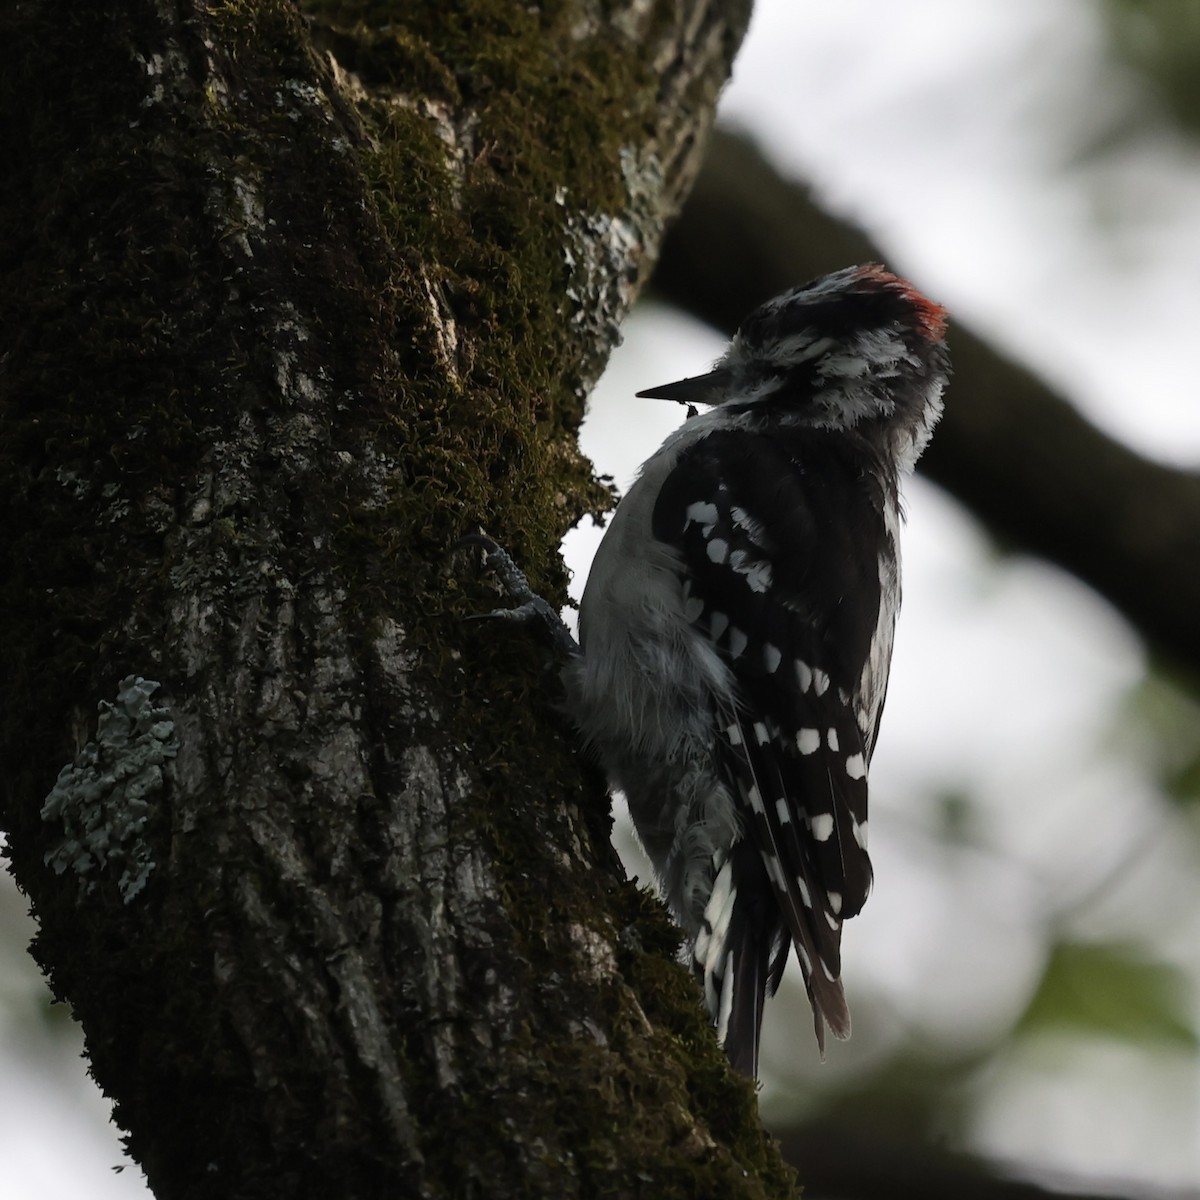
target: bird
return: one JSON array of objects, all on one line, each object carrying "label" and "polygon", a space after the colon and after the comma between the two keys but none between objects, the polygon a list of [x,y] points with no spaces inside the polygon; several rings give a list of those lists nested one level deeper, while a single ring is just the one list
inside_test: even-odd
[{"label": "bird", "polygon": [[[887,687],[900,591],[901,485],[927,444],[941,412],[949,371],[945,310],[878,263],[839,269],[768,300],[745,317],[721,358],[708,372],[637,393],[688,405],[691,414],[646,461],[613,514],[592,565],[580,605],[578,646],[565,630],[557,634],[567,706],[584,743],[622,793],[668,908],[685,934],[684,954],[702,987],[705,1007],[733,1067],[751,1078],[758,1076],[762,1014],[794,948],[811,1005],[817,1045],[824,1057],[826,1029],[845,1039],[852,1027],[841,976],[841,926],[865,904],[873,879],[868,847],[868,778]],[[558,620],[543,600],[539,609],[515,565],[488,556],[523,604],[500,614]]]}]

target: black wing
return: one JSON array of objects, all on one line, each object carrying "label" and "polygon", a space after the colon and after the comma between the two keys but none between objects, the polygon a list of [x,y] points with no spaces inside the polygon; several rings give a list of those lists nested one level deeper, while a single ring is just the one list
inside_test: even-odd
[{"label": "black wing", "polygon": [[722,769],[740,805],[743,831],[758,854],[734,853],[718,873],[714,896],[724,915],[707,921],[702,968],[713,1014],[726,1028],[726,1046],[735,1062],[755,1062],[763,995],[775,991],[785,963],[788,940],[795,944],[814,1011],[818,1041],[822,1044],[825,1021],[839,1038],[849,1033],[849,1016],[839,978],[841,922],[861,909],[870,888],[871,868],[865,845],[868,759],[875,729],[864,730],[858,688],[880,621],[882,594],[880,556],[896,554],[882,513],[895,494],[880,468],[845,439],[809,429],[770,436],[739,431],[712,432],[682,454],[655,503],[653,533],[683,556],[685,610],[690,622],[712,640],[736,679],[734,697],[713,697]]}]

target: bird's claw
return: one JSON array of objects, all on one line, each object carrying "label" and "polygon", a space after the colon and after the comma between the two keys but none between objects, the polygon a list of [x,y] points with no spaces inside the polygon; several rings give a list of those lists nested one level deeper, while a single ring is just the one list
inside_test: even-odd
[{"label": "bird's claw", "polygon": [[546,629],[555,648],[561,653],[568,656],[579,653],[579,648],[572,635],[555,610],[545,599],[533,591],[526,576],[505,549],[486,534],[472,534],[461,538],[455,547],[478,546],[484,551],[484,561],[486,568],[497,576],[510,597],[520,602],[516,607],[495,609],[485,613],[473,614],[467,619],[498,619],[526,624],[539,623]]}]

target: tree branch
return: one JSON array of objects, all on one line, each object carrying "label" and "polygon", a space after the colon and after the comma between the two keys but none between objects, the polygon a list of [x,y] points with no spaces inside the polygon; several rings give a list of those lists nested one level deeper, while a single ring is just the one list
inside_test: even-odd
[{"label": "tree branch", "polygon": [[[1004,541],[1057,563],[1096,589],[1181,668],[1200,675],[1200,476],[1147,460],[1100,431],[1032,373],[1004,358],[960,323],[953,323],[950,336],[954,373],[944,417],[920,469],[959,499]],[[695,190],[666,241],[653,285],[675,305],[728,333],[756,303],[805,279],[852,262],[882,259],[882,251],[849,224],[829,215],[802,185],[782,178],[755,147],[731,133],[716,131]]]}]

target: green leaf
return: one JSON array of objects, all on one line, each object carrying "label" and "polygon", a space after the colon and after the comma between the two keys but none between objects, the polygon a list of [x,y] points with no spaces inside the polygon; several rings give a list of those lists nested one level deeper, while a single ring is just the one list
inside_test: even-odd
[{"label": "green leaf", "polygon": [[1117,943],[1063,943],[1053,947],[1040,983],[1016,1029],[1017,1034],[1065,1029],[1102,1035],[1130,1042],[1158,1042],[1194,1050],[1200,1047],[1200,1037],[1191,1020],[1186,979],[1177,967],[1151,960],[1135,946]]}]

